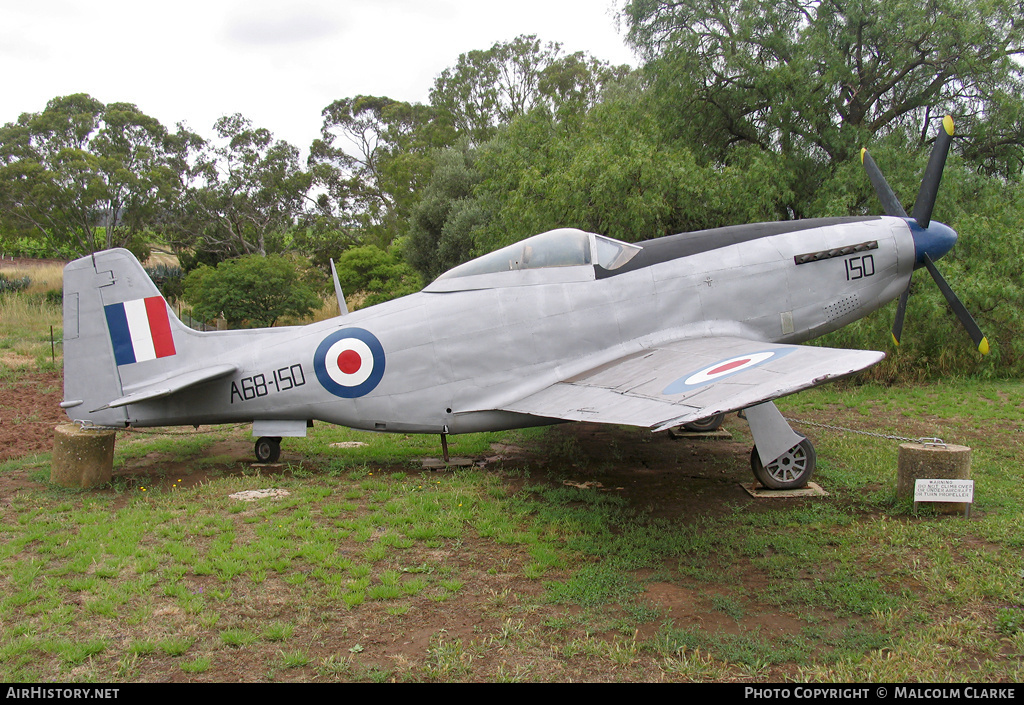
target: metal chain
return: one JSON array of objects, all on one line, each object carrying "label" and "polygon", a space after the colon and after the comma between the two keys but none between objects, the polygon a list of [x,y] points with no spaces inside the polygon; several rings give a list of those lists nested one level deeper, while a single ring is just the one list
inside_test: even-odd
[{"label": "metal chain", "polygon": [[86,420],[76,419],[72,419],[72,423],[77,424],[82,431],[89,431],[93,430],[97,431],[108,430],[125,430],[125,427],[121,426],[108,426],[95,424]]},{"label": "metal chain", "polygon": [[894,435],[871,432],[840,426],[784,417],[789,422],[803,425],[857,434],[889,440],[919,443],[923,445],[946,445],[942,439],[933,437],[915,438],[905,437]]}]

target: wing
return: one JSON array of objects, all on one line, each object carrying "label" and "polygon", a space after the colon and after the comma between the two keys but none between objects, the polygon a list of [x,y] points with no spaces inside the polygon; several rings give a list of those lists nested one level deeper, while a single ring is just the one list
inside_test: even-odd
[{"label": "wing", "polygon": [[721,413],[745,408],[860,371],[885,358],[881,352],[773,344],[733,337],[712,337],[683,340],[648,349],[562,381],[505,406],[503,410],[561,419],[640,426],[661,430]]}]

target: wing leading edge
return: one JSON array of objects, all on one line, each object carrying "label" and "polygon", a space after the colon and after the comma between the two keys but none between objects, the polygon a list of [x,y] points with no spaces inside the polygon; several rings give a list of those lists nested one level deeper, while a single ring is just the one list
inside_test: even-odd
[{"label": "wing leading edge", "polygon": [[557,383],[505,406],[502,410],[553,418],[649,427],[657,431],[717,414],[745,408],[855,373],[873,365],[885,357],[882,352],[773,344],[733,337],[711,337],[684,340],[659,346],[618,360]]}]

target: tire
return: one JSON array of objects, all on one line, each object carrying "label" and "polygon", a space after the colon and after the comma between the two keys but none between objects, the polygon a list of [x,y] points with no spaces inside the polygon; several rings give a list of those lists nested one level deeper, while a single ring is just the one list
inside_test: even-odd
[{"label": "tire", "polygon": [[774,490],[786,490],[804,488],[810,480],[816,467],[816,454],[810,440],[804,437],[799,443],[767,466],[763,468],[756,446],[751,451],[751,468],[755,477],[764,487]]},{"label": "tire", "polygon": [[725,418],[725,413],[721,413],[713,416],[689,423],[683,424],[683,428],[689,431],[698,432],[709,432],[714,431],[720,428]]},{"label": "tire", "polygon": [[281,439],[276,437],[261,437],[255,442],[254,451],[257,462],[262,463],[274,463],[279,459],[281,451],[280,443]]}]

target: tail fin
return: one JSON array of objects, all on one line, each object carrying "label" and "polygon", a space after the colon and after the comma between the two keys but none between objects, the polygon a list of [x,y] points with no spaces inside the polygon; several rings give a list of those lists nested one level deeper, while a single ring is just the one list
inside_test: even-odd
[{"label": "tail fin", "polygon": [[110,402],[121,398],[145,382],[174,374],[181,366],[179,348],[187,347],[189,336],[194,333],[178,320],[136,258],[125,249],[114,249],[83,257],[68,264],[64,270],[64,407],[70,419],[100,425],[125,426],[128,419],[126,407],[109,408]]}]

